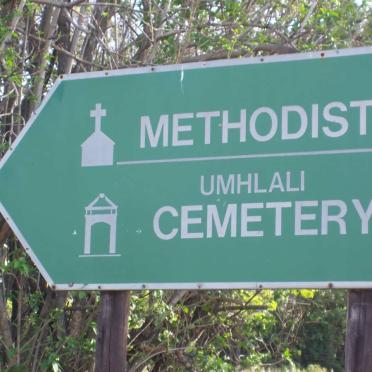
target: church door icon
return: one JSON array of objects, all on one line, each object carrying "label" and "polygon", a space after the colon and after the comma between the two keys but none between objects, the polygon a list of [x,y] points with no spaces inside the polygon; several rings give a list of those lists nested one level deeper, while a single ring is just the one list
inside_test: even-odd
[{"label": "church door icon", "polygon": [[[79,257],[115,256],[119,256],[116,252],[116,236],[117,214],[118,207],[106,196],[101,192],[85,209],[85,231],[84,254]],[[107,245],[108,250],[108,254],[91,254],[91,250],[92,230],[97,223],[106,223],[109,227],[109,241]]]}]

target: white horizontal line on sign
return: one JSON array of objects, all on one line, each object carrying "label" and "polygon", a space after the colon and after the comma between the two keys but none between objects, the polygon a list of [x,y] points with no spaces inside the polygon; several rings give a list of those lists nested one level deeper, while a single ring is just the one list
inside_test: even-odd
[{"label": "white horizontal line on sign", "polygon": [[84,255],[79,255],[80,258],[84,258],[101,257],[119,257],[122,255],[120,254],[82,254]]},{"label": "white horizontal line on sign", "polygon": [[296,152],[278,153],[254,154],[235,155],[225,156],[198,157],[182,158],[161,159],[147,160],[118,161],[116,165],[135,165],[144,164],[167,163],[192,162],[205,161],[230,160],[246,159],[263,158],[278,158],[282,157],[305,156],[335,155],[342,154],[372,153],[372,148],[364,148],[360,149],[353,149],[331,150],[309,151]]},{"label": "white horizontal line on sign", "polygon": [[165,290],[170,289],[210,290],[217,289],[250,289],[254,290],[269,289],[299,289],[303,288],[310,289],[324,289],[335,288],[348,289],[346,288],[357,289],[372,288],[372,281],[327,281],[319,282],[315,281],[313,282],[219,282],[197,283],[198,282],[180,283],[117,283],[113,284],[107,283],[97,283],[87,284],[77,283],[55,284],[54,287],[57,290],[145,290],[143,289],[150,290],[161,289]]}]

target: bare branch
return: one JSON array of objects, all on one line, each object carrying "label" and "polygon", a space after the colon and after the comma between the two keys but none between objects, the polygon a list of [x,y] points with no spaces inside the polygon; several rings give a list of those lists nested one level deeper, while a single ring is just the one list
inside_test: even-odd
[{"label": "bare branch", "polygon": [[32,2],[39,4],[50,5],[59,8],[73,8],[73,7],[81,4],[87,0],[76,0],[70,3],[62,1],[54,0],[29,0]]},{"label": "bare branch", "polygon": [[201,55],[192,57],[186,57],[182,59],[182,63],[197,62],[202,61],[217,60],[222,59],[237,58],[245,56],[250,56],[258,53],[259,52],[266,52],[270,54],[279,54],[294,53],[298,51],[297,49],[292,46],[288,45],[270,44],[263,44],[256,46],[250,46],[232,51],[222,50]]},{"label": "bare branch", "polygon": [[15,12],[10,25],[8,33],[6,35],[2,41],[0,45],[0,56],[6,45],[9,41],[11,37],[11,35],[14,31],[15,30],[20,19],[26,2],[25,0],[21,0]]},{"label": "bare branch", "polygon": [[[93,66],[99,69],[105,69],[105,66],[89,61],[79,57],[75,54],[60,47],[53,42],[52,41],[51,46],[51,47],[64,54],[70,57],[78,62],[92,66]],[[45,39],[29,33],[28,37],[36,41],[43,42],[48,41]],[[23,33],[23,31],[21,30],[17,30],[18,32]]]}]

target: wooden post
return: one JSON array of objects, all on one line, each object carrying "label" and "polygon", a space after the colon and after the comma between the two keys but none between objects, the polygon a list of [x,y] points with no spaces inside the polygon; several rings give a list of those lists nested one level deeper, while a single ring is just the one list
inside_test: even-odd
[{"label": "wooden post", "polygon": [[347,332],[345,346],[345,368],[346,372],[361,372],[372,371],[372,290],[349,290],[348,296]]},{"label": "wooden post", "polygon": [[101,303],[97,321],[97,335],[95,365],[95,372],[123,372],[127,370],[127,346],[128,324],[130,297],[130,291],[106,291],[101,293]]}]

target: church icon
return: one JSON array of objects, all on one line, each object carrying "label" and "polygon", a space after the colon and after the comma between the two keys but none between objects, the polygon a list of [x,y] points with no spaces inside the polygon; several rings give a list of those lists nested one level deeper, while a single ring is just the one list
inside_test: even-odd
[{"label": "church icon", "polygon": [[101,119],[106,116],[106,110],[102,108],[101,103],[96,103],[95,109],[90,111],[90,117],[95,118],[95,129],[93,133],[85,140],[81,146],[82,148],[81,167],[103,166],[108,166],[113,165],[113,160],[114,148],[115,142],[102,132],[101,127]]},{"label": "church icon", "polygon": [[[85,224],[84,247],[84,254],[79,257],[115,256],[121,256],[116,251],[116,236],[117,214],[118,207],[104,194],[100,193],[85,209]],[[108,225],[109,229],[109,240],[105,247],[101,247],[99,254],[91,254],[92,235],[92,231],[95,225],[101,223]]]}]

